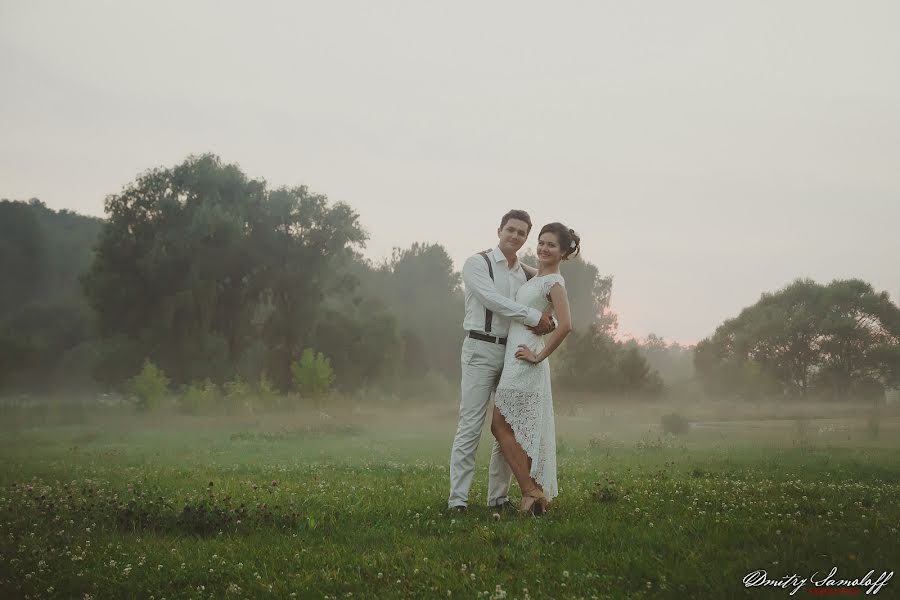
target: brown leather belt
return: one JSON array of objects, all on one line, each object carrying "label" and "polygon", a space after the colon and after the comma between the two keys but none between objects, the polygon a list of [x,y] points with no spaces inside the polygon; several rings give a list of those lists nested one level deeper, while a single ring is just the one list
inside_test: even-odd
[{"label": "brown leather belt", "polygon": [[496,337],[487,335],[479,332],[473,331],[468,331],[468,337],[475,339],[492,343],[497,343],[503,345],[507,344],[507,337]]}]

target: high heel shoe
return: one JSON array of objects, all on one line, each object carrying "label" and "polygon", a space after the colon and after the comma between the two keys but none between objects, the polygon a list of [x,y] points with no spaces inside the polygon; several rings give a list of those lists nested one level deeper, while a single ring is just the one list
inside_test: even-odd
[{"label": "high heel shoe", "polygon": [[533,516],[540,516],[547,512],[549,505],[549,501],[540,488],[535,488],[527,492],[523,493],[520,509],[520,514],[529,514]]}]

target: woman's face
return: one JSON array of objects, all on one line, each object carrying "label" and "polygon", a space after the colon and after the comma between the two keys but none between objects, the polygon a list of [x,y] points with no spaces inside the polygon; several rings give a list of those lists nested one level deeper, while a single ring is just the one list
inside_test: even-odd
[{"label": "woman's face", "polygon": [[546,232],[538,238],[537,255],[538,259],[542,265],[549,266],[554,266],[562,260],[563,256],[563,251],[560,247],[558,236],[554,233],[550,232]]}]

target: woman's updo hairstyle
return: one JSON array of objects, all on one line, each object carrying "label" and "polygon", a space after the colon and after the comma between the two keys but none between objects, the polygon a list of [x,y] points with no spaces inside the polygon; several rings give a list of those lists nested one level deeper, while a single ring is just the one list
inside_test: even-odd
[{"label": "woman's updo hairstyle", "polygon": [[563,253],[563,260],[567,260],[571,257],[579,255],[580,249],[580,237],[575,231],[558,222],[553,222],[542,227],[539,236],[548,232],[556,235],[561,249]]}]

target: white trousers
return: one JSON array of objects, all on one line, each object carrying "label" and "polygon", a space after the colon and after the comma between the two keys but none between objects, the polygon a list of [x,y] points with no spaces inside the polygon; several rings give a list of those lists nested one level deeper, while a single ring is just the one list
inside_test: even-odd
[{"label": "white trousers", "polygon": [[[462,380],[461,385],[462,389],[458,425],[452,448],[450,462],[450,493],[448,501],[448,507],[466,506],[475,468],[475,457],[490,402],[491,393],[495,390],[504,365],[505,346],[466,337],[463,343],[461,354]],[[500,449],[498,442],[494,438],[490,461],[488,485],[488,506],[497,506],[507,501],[512,472]]]}]

